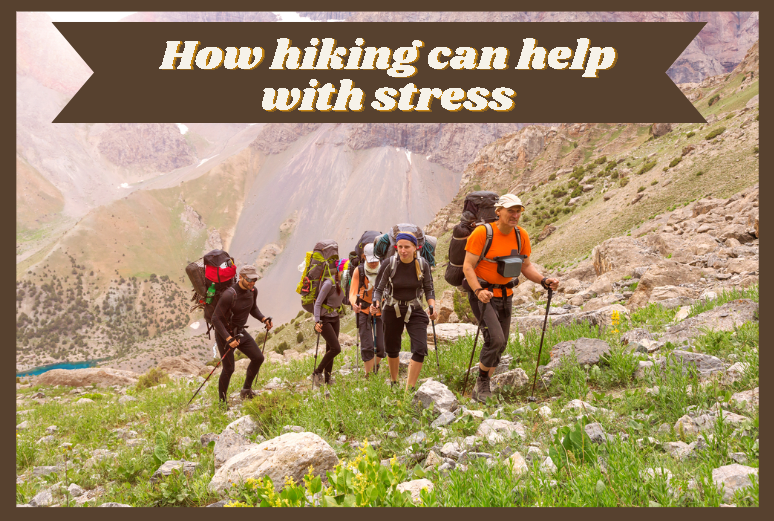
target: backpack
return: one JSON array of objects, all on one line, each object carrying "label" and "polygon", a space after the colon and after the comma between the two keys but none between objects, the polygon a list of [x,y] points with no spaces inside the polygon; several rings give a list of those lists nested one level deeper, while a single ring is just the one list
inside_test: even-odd
[{"label": "backpack", "polygon": [[348,298],[352,278],[354,271],[361,263],[364,253],[364,249],[367,244],[371,243],[382,234],[377,231],[365,231],[358,241],[354,250],[349,253],[349,263],[346,271],[346,275],[342,276],[342,288],[345,293],[343,304],[351,305]]},{"label": "backpack", "polygon": [[[517,252],[520,253],[513,258],[511,256],[501,257],[497,257],[493,260],[485,257],[491,247],[493,240],[493,228],[491,223],[484,223],[486,233],[486,237],[484,246],[480,255],[473,268],[478,266],[482,260],[487,262],[496,263],[498,273],[502,276],[510,276],[502,270],[507,262],[509,264],[515,261],[518,265],[518,271],[520,274],[521,263],[525,257],[520,255],[521,249],[520,228],[518,224],[514,230],[517,242]],[[518,273],[512,281],[502,286],[508,288],[512,288],[518,285]],[[458,286],[462,286],[464,289],[468,289],[466,280],[463,274]],[[449,272],[448,267],[445,276],[446,280],[451,284],[448,277]],[[458,272],[462,273],[462,268],[460,267]],[[491,287],[499,286],[498,284]]]},{"label": "backpack", "polygon": [[[236,266],[230,255],[222,250],[212,250],[197,261],[189,263],[186,268],[186,272],[194,288],[192,300],[194,304],[189,311],[204,309],[204,316],[207,326],[207,334],[210,339],[210,332],[213,328],[211,320],[215,309],[224,291],[237,282],[236,275]],[[211,288],[215,291],[207,304],[207,294]]]},{"label": "backpack", "polygon": [[435,249],[437,242],[437,238],[423,233],[421,228],[413,224],[407,223],[402,223],[394,226],[390,231],[377,237],[374,241],[374,255],[382,261],[392,256],[396,253],[396,237],[399,232],[411,232],[417,239],[417,248],[420,256],[432,266],[435,266]]},{"label": "backpack", "polygon": [[[295,291],[301,295],[301,305],[304,310],[313,313],[318,291],[324,279],[330,279],[335,285],[335,273],[337,269],[338,255],[338,246],[336,242],[332,240],[324,240],[317,243],[312,252],[307,252],[306,257],[304,270],[300,281]],[[331,309],[324,304],[323,304],[326,309]]]},{"label": "backpack", "polygon": [[[477,225],[488,223],[496,220],[495,205],[499,198],[496,193],[487,191],[476,191],[467,195],[464,202],[462,215],[459,223],[454,227],[448,255],[448,262],[444,276],[445,280],[453,286],[461,286],[464,279],[462,268],[466,253],[465,249],[468,238]],[[491,245],[491,240],[485,244],[484,256]]]}]

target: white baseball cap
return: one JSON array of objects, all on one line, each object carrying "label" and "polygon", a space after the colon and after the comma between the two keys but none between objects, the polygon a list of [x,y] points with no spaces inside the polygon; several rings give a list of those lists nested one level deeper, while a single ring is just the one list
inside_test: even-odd
[{"label": "white baseball cap", "polygon": [[368,243],[364,248],[364,253],[366,261],[370,263],[374,262],[378,262],[379,260],[374,254],[374,247],[373,243]]},{"label": "white baseball cap", "polygon": [[510,194],[505,194],[500,197],[498,201],[495,205],[495,207],[502,207],[507,208],[515,206],[520,206],[524,207],[524,205],[520,199],[516,195]]}]

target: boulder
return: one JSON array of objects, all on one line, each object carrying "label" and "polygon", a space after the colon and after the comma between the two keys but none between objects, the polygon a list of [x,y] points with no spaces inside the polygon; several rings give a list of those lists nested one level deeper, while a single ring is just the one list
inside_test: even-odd
[{"label": "boulder", "polygon": [[51,505],[53,502],[53,495],[50,488],[41,491],[32,498],[29,503],[33,507],[43,507]]},{"label": "boulder", "polygon": [[316,434],[308,432],[285,434],[250,448],[228,459],[222,467],[216,471],[209,485],[210,490],[221,492],[233,482],[250,478],[270,477],[277,491],[281,489],[287,476],[292,477],[297,483],[301,483],[310,466],[314,467],[314,475],[325,476],[326,471],[332,470],[338,462],[338,458],[333,448]]},{"label": "boulder", "polygon": [[667,364],[677,362],[683,366],[691,366],[695,368],[701,376],[708,376],[715,372],[722,372],[724,368],[722,361],[718,358],[707,354],[677,350],[673,350],[661,363],[662,368],[666,368]]},{"label": "boulder", "polygon": [[558,292],[569,294],[574,294],[579,292],[582,288],[582,284],[578,279],[574,278],[567,278],[560,280]]},{"label": "boulder", "polygon": [[699,282],[701,275],[701,271],[697,268],[692,267],[672,260],[663,260],[656,265],[649,268],[641,278],[635,292],[629,300],[627,307],[632,310],[645,306],[650,300],[654,288],[666,286],[677,286],[683,284]]},{"label": "boulder", "polygon": [[605,431],[600,423],[590,423],[585,426],[584,429],[593,443],[601,444],[606,443],[607,439]]},{"label": "boulder", "polygon": [[181,470],[185,474],[189,476],[193,473],[200,463],[178,460],[168,460],[158,468],[150,478],[151,483],[155,483],[163,477],[169,476],[174,469]]},{"label": "boulder", "polygon": [[[459,338],[468,335],[475,336],[478,329],[476,325],[461,323],[449,323],[441,324],[437,322],[435,326],[435,333],[440,344],[443,341],[454,342]],[[433,331],[432,324],[427,327],[428,342],[433,343]]]},{"label": "boulder", "polygon": [[140,375],[134,372],[107,368],[86,368],[82,369],[55,369],[44,372],[35,378],[35,385],[52,386],[85,387],[95,385],[99,387],[109,387],[113,385],[125,386],[136,385]]},{"label": "boulder", "polygon": [[444,412],[430,424],[432,428],[439,428],[449,424],[453,422],[456,418],[455,414],[451,412]]},{"label": "boulder", "polygon": [[[547,224],[540,233],[535,240],[536,243],[544,240],[549,237],[552,233],[556,231],[557,227],[551,224]],[[583,191],[588,191],[585,186]],[[590,185],[590,189],[593,189],[593,185]]]},{"label": "boulder", "polygon": [[399,492],[409,492],[413,501],[416,502],[420,500],[420,494],[423,489],[427,489],[428,492],[432,492],[434,486],[432,482],[427,479],[419,479],[398,484],[396,488]]},{"label": "boulder", "polygon": [[733,497],[735,492],[744,488],[753,486],[749,476],[752,474],[758,474],[758,469],[743,465],[737,464],[732,464],[713,469],[712,473],[712,477],[719,490],[723,495],[724,501],[730,501]]},{"label": "boulder", "polygon": [[211,369],[195,357],[189,354],[163,358],[156,367],[170,375],[189,376],[206,376],[210,373]]},{"label": "boulder", "polygon": [[491,419],[487,419],[480,424],[476,432],[476,436],[485,437],[494,432],[511,436],[515,434],[519,435],[523,440],[526,436],[526,430],[523,424],[519,422],[512,422],[505,420]]},{"label": "boulder", "polygon": [[216,471],[220,468],[233,456],[253,447],[257,447],[257,444],[251,442],[241,435],[229,430],[225,430],[221,435],[217,436],[213,452],[214,458],[214,467]]},{"label": "boulder", "polygon": [[512,470],[513,474],[518,476],[528,472],[529,469],[527,463],[522,455],[518,452],[514,452],[508,459],[508,464]]},{"label": "boulder", "polygon": [[553,347],[550,353],[551,360],[546,367],[547,370],[552,370],[556,368],[560,365],[560,359],[571,354],[574,348],[576,359],[580,365],[590,364],[591,365],[599,363],[600,356],[610,354],[610,346],[602,340],[582,337],[575,340],[564,341],[557,344]]},{"label": "boulder", "polygon": [[622,334],[620,340],[622,345],[626,345],[632,342],[639,342],[642,340],[653,340],[654,338],[652,334],[645,329],[641,328],[636,328],[626,332]]},{"label": "boulder", "polygon": [[754,410],[754,408],[759,407],[759,387],[749,390],[736,393],[731,396],[731,401],[736,403],[737,407],[742,407],[748,410]]},{"label": "boulder", "polygon": [[694,337],[705,334],[706,329],[718,331],[730,331],[746,322],[754,320],[759,309],[759,304],[749,299],[738,299],[701,313],[694,317],[689,318],[675,325],[668,328],[666,333],[660,338],[664,342],[670,341],[674,344],[679,344]]},{"label": "boulder", "polygon": [[453,298],[454,290],[445,290],[440,300],[436,301],[439,315],[436,325],[451,322],[449,319],[451,314],[454,313],[454,305]]},{"label": "boulder", "polygon": [[612,293],[599,297],[591,299],[583,305],[583,311],[591,311],[598,310],[613,304],[617,302],[625,300],[622,294]]},{"label": "boulder", "polygon": [[224,433],[227,431],[231,431],[244,436],[252,434],[258,431],[258,424],[249,416],[243,416],[226,426]]},{"label": "boulder", "polygon": [[692,206],[692,217],[697,217],[701,215],[709,213],[714,208],[722,207],[725,203],[725,199],[722,199],[709,197],[707,198],[703,198],[695,202]]},{"label": "boulder", "polygon": [[424,466],[429,467],[439,466],[444,463],[444,459],[431,450],[426,459]]},{"label": "boulder", "polygon": [[493,392],[500,392],[506,385],[516,389],[523,387],[529,383],[529,377],[523,369],[519,368],[493,376],[490,380],[490,387]]},{"label": "boulder", "polygon": [[672,127],[670,123],[655,123],[650,126],[649,133],[656,137],[660,137],[672,131]]},{"label": "boulder", "polygon": [[419,387],[414,395],[412,402],[415,404],[419,404],[424,408],[431,408],[437,414],[454,411],[458,408],[459,403],[454,394],[450,391],[446,385],[432,379],[428,379]]},{"label": "boulder", "polygon": [[601,275],[609,271],[653,264],[659,260],[657,256],[650,253],[646,247],[637,239],[630,237],[618,237],[609,239],[598,245],[592,251],[592,261],[597,275]]}]

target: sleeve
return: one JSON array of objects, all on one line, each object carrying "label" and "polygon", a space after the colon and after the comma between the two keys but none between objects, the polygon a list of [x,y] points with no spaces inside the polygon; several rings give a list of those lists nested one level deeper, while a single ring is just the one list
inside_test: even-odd
[{"label": "sleeve", "polygon": [[486,240],[486,231],[484,226],[477,226],[468,238],[465,249],[466,251],[478,256],[483,250],[484,245]]},{"label": "sleeve", "polygon": [[431,299],[435,299],[434,286],[430,265],[427,261],[423,265],[423,288],[425,295],[425,300]]},{"label": "sleeve", "polygon": [[531,254],[531,245],[529,237],[527,233],[523,228],[519,228],[522,244],[522,249],[520,254],[529,257]]},{"label": "sleeve", "polygon": [[388,269],[390,262],[389,258],[382,261],[379,271],[376,278],[376,285],[373,296],[373,301],[381,301],[382,295],[386,285],[386,278],[383,276],[385,271]]},{"label": "sleeve", "polygon": [[212,317],[212,323],[216,331],[225,341],[230,335],[225,326],[225,319],[226,315],[233,305],[235,297],[235,292],[230,288],[225,291],[219,300]]},{"label": "sleeve", "polygon": [[320,320],[322,305],[327,299],[330,292],[333,287],[333,285],[330,279],[326,279],[319,288],[319,292],[314,306],[314,318],[315,322],[319,322]]},{"label": "sleeve", "polygon": [[257,290],[253,289],[253,305],[251,309],[250,314],[257,319],[262,322],[266,317],[262,314],[257,305]]}]

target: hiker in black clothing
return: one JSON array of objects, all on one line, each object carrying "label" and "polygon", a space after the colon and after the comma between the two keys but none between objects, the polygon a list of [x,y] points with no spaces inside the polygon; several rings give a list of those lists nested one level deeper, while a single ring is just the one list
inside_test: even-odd
[{"label": "hiker in black clothing", "polygon": [[341,278],[339,270],[335,270],[335,279],[327,278],[321,285],[314,306],[315,331],[321,334],[326,343],[326,351],[320,363],[313,373],[313,386],[318,386],[323,383],[330,384],[333,360],[341,351],[339,340],[340,314],[344,308],[342,303],[346,293],[341,289]]},{"label": "hiker in black clothing", "polygon": [[213,314],[212,321],[216,334],[216,341],[220,354],[223,359],[223,368],[219,380],[219,398],[220,402],[227,404],[227,393],[230,379],[235,369],[234,354],[233,348],[239,349],[250,359],[243,388],[239,395],[244,399],[250,399],[256,395],[251,388],[253,382],[265,358],[252,336],[243,331],[241,340],[232,336],[236,329],[243,330],[249,314],[264,323],[268,332],[272,327],[271,319],[264,316],[259,309],[256,302],[257,291],[254,287],[258,277],[256,268],[251,265],[241,267],[239,281],[231,287],[224,291]]},{"label": "hiker in black clothing", "polygon": [[[406,390],[413,389],[419,376],[424,359],[428,355],[427,340],[427,327],[431,319],[436,320],[439,314],[435,307],[435,299],[433,282],[429,263],[416,253],[418,242],[414,234],[406,231],[396,234],[396,244],[397,254],[383,261],[378,274],[370,313],[376,313],[381,305],[386,350],[392,386],[397,385],[399,366],[399,353],[401,349],[401,337],[405,326],[410,338],[412,357],[409,366]],[[421,298],[423,291],[429,306],[435,309],[429,317],[422,308]]]}]

